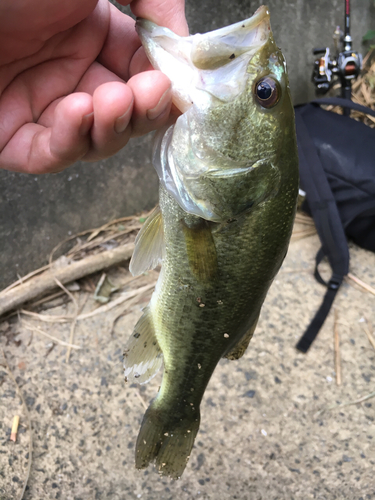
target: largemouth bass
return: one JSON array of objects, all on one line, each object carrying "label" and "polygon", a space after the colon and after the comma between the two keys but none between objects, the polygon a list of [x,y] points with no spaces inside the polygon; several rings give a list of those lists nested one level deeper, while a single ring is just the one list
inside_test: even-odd
[{"label": "largemouth bass", "polygon": [[137,468],[146,468],[154,459],[160,474],[179,479],[187,463],[200,423],[200,405],[205,389],[220,358],[238,359],[243,355],[254,332],[265,296],[285,257],[294,219],[298,189],[298,166],[293,111],[284,59],[273,38],[267,8],[262,6],[250,19],[203,35],[199,34],[183,38],[146,20],[137,20],[137,30],[153,66],[166,74],[172,82],[173,100],[182,113],[174,126],[156,136],[152,160],[160,178],[160,202],[138,235],[130,269],[133,274],[140,274],[162,262],[161,272],[154,292],[125,349],[124,362],[126,381],[145,383],[164,365],[164,374],[159,392],[145,413],[137,441],[135,459]]}]

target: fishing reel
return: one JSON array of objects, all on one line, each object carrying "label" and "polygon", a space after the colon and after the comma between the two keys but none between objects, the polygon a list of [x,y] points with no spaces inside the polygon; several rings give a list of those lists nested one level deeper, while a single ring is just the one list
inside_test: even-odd
[{"label": "fishing reel", "polygon": [[[337,36],[339,31],[345,49],[341,52],[336,51],[336,56],[331,57],[329,48],[317,48],[313,49],[313,54],[316,55],[324,54],[315,60],[312,80],[315,85],[318,94],[326,94],[337,78],[340,80],[343,89],[351,88],[351,81],[355,79],[359,76],[362,66],[362,55],[358,52],[351,50],[351,36],[349,41],[347,36],[344,38],[338,27],[334,34],[334,40]],[[344,96],[350,99],[350,95]]]}]

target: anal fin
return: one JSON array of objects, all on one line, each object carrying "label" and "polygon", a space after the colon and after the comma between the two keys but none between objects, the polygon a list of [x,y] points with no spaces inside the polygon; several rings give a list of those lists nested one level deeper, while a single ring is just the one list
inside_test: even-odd
[{"label": "anal fin", "polygon": [[156,375],[162,365],[163,360],[162,353],[157,341],[152,320],[152,315],[148,306],[146,307],[142,316],[137,323],[131,336],[124,350],[124,375],[126,381],[131,381],[142,384],[146,383]]},{"label": "anal fin", "polygon": [[139,232],[135,241],[135,248],[130,262],[129,269],[131,273],[135,276],[139,275],[148,270],[155,268],[162,259],[164,251],[164,241],[163,220],[159,205],[157,205],[147,219]]}]

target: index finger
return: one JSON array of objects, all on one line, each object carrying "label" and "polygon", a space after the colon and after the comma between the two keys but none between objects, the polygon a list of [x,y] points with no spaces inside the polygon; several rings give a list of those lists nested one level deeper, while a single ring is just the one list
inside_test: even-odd
[{"label": "index finger", "polygon": [[147,19],[159,25],[170,29],[177,34],[181,36],[188,36],[189,32],[187,22],[185,16],[185,0],[118,0],[118,3],[125,5],[129,5],[134,15]]}]

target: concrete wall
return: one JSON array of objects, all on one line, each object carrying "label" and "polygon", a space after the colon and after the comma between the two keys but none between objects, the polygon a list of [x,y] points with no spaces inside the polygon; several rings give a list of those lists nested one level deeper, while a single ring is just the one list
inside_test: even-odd
[{"label": "concrete wall", "polygon": [[0,171],[0,290],[17,278],[17,274],[22,276],[46,263],[50,251],[63,239],[82,230],[98,227],[109,220],[126,215],[133,214],[143,209],[151,209],[157,202],[158,179],[150,161],[150,137],[133,140],[122,152],[107,160],[93,163],[77,163],[62,173],[37,176]]},{"label": "concrete wall", "polygon": [[[17,274],[23,275],[44,264],[50,251],[57,243],[71,234],[93,227],[97,227],[109,219],[127,215],[152,207],[157,202],[157,179],[149,160],[150,137],[135,140],[117,155],[105,161],[89,164],[78,163],[63,173],[40,176],[24,175],[0,170],[0,290],[17,278]],[[332,45],[332,33],[337,24],[343,25],[343,12],[344,0],[270,0],[271,21],[276,41],[285,54],[288,64],[292,93],[295,104],[314,98],[314,89],[310,81],[313,61],[311,50],[314,46]],[[249,17],[260,5],[259,1],[237,0],[228,1],[220,0],[187,0],[186,10],[191,33],[208,31]],[[355,49],[362,51],[361,38],[368,29],[375,29],[375,9],[373,0],[352,0],[352,33]]]}]

